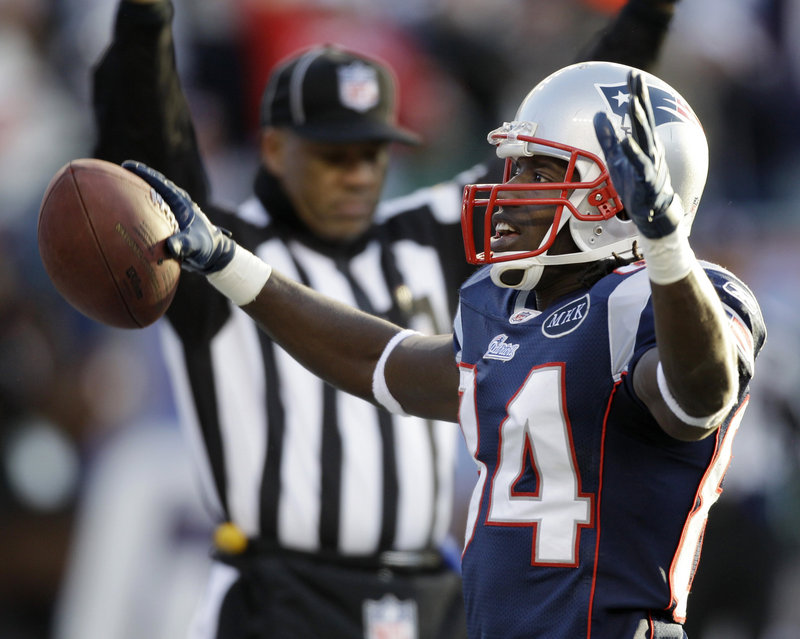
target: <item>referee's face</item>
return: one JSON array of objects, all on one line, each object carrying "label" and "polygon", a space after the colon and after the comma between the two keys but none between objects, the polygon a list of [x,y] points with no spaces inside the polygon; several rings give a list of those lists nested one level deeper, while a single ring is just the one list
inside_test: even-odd
[{"label": "referee's face", "polygon": [[388,142],[330,143],[313,141],[301,137],[286,129],[266,129],[262,142],[262,160],[267,167],[281,182],[298,216],[314,234],[328,241],[351,241],[363,234],[371,225],[385,179],[389,158]]}]

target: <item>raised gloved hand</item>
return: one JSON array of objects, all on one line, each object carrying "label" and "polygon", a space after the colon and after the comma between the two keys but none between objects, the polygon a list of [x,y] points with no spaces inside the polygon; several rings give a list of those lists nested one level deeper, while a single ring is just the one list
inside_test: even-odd
[{"label": "raised gloved hand", "polygon": [[174,215],[180,230],[166,240],[167,249],[176,258],[181,260],[183,268],[200,273],[206,276],[210,284],[236,304],[242,307],[253,302],[270,277],[272,270],[269,265],[234,242],[228,232],[212,224],[201,210],[192,200],[189,194],[157,171],[139,162],[129,160],[122,163],[123,167],[145,180],[163,199]]},{"label": "raised gloved hand", "polygon": [[684,210],[680,198],[673,190],[662,144],[655,132],[655,121],[643,73],[633,70],[628,75],[629,95],[628,109],[632,133],[619,140],[605,112],[596,113],[594,120],[595,132],[604,154],[611,179],[629,216],[638,229],[650,280],[655,284],[668,285],[682,280],[698,265],[681,223],[684,217]]},{"label": "raised gloved hand", "polygon": [[182,262],[183,268],[207,275],[219,271],[229,264],[233,258],[236,245],[230,237],[230,233],[212,224],[201,210],[192,200],[189,194],[159,172],[140,162],[128,160],[122,163],[123,167],[142,178],[162,197],[173,213],[179,226],[180,231],[168,238],[166,244],[169,252]]},{"label": "raised gloved hand", "polygon": [[628,106],[632,132],[620,142],[606,113],[601,111],[595,115],[594,123],[597,139],[604,153],[611,179],[628,214],[644,237],[654,239],[670,235],[679,225],[684,213],[680,199],[674,192],[671,184],[663,147],[656,133],[653,113],[644,77],[640,72],[631,71],[628,78],[630,96]]}]

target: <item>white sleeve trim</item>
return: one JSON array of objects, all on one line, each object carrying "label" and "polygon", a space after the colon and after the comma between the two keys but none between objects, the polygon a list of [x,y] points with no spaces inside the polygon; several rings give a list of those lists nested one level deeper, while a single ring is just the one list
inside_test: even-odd
[{"label": "white sleeve trim", "polygon": [[660,360],[657,366],[657,384],[660,391],[665,402],[673,414],[679,418],[684,423],[691,426],[707,430],[721,423],[733,406],[735,399],[715,413],[706,417],[698,417],[692,416],[685,412],[680,406],[669,390]]},{"label": "white sleeve trim", "polygon": [[410,336],[419,334],[418,332],[410,329],[406,329],[395,334],[386,345],[379,359],[373,372],[372,385],[373,395],[376,401],[390,412],[402,416],[408,416],[398,401],[392,395],[386,383],[385,376],[385,366],[390,355],[397,345]]}]

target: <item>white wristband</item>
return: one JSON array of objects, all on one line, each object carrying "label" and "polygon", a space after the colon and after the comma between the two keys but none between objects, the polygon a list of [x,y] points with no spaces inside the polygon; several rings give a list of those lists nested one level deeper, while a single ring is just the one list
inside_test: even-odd
[{"label": "white wristband", "polygon": [[249,251],[236,244],[233,258],[229,264],[219,271],[212,273],[207,276],[209,283],[238,306],[243,306],[253,301],[269,279],[273,268]]},{"label": "white wristband", "polygon": [[673,414],[677,417],[684,423],[688,425],[706,430],[721,423],[733,406],[734,402],[724,407],[719,411],[707,417],[696,417],[687,414],[680,406],[669,390],[665,376],[662,367],[660,360],[657,366],[657,385],[665,402]]},{"label": "white wristband", "polygon": [[373,372],[372,385],[373,395],[377,402],[385,408],[391,413],[403,416],[408,416],[400,404],[392,395],[386,383],[385,376],[385,365],[391,353],[400,342],[413,335],[419,334],[417,331],[406,329],[395,334],[386,345],[379,359]]},{"label": "white wristband", "polygon": [[676,282],[688,275],[697,263],[695,256],[683,229],[679,226],[674,232],[664,238],[652,239],[640,236],[640,243],[644,256],[649,279],[656,284],[664,285]]}]

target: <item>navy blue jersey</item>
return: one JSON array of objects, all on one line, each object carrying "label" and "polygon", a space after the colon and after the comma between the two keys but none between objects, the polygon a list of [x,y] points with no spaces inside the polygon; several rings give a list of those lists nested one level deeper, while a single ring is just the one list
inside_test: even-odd
[{"label": "navy blue jersey", "polygon": [[455,326],[455,343],[461,370],[460,419],[465,440],[478,465],[478,480],[470,504],[463,561],[464,584],[470,633],[473,638],[615,639],[658,636],[652,626],[683,621],[708,511],[721,492],[721,481],[731,458],[731,445],[746,404],[754,359],[765,338],[763,319],[751,291],[730,273],[714,265],[704,265],[723,302],[740,353],[739,400],[715,435],[698,442],[681,442],[666,435],[634,393],[631,373],[642,354],[656,345],[649,280],[642,262],[619,269],[586,290],[574,292],[541,313],[533,309],[533,293],[500,288],[491,283],[487,267],[465,282]]}]

